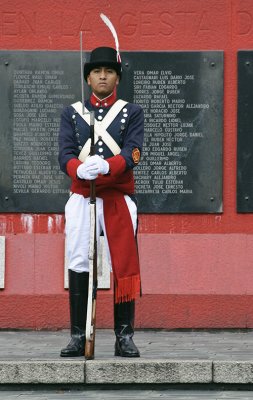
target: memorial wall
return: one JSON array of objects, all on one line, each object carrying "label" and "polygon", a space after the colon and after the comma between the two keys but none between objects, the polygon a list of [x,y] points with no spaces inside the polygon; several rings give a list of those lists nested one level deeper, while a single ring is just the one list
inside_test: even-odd
[{"label": "memorial wall", "polygon": [[[123,77],[118,90],[118,96],[141,105],[144,109],[145,123],[145,137],[141,163],[135,168],[136,190],[140,213],[182,213],[186,212],[203,213],[222,212],[223,73],[223,51],[206,51],[182,52],[122,52],[123,68]],[[61,112],[64,106],[81,99],[80,74],[80,56],[78,52],[54,51],[0,51],[0,80],[2,93],[0,103],[0,112],[3,117],[0,129],[0,155],[3,165],[0,181],[0,212],[17,212],[54,213],[63,212],[65,203],[68,197],[70,180],[59,170],[57,157],[58,147],[57,139]],[[85,96],[89,89],[85,86]]]},{"label": "memorial wall", "polygon": [[[99,16],[101,12],[108,16],[117,31],[123,67],[123,76],[118,89],[119,96],[142,105],[145,116],[145,137],[141,163],[134,170],[139,213],[138,245],[143,295],[136,305],[136,328],[188,329],[253,328],[253,173],[253,112],[253,0],[206,1],[186,0],[132,1],[123,3],[116,0],[91,2],[88,8],[74,0],[69,8],[64,0],[36,2],[21,0],[1,3],[0,34],[0,82],[1,86],[0,107],[1,116],[0,133],[0,242],[1,329],[60,329],[69,327],[68,291],[64,289],[64,206],[69,194],[70,179],[60,171],[57,158],[57,138],[62,108],[81,99],[80,68],[80,32],[83,32],[83,48],[90,50],[100,46],[114,46],[114,38]],[[112,304],[113,290],[100,290],[98,296],[98,328],[113,328]]]}]

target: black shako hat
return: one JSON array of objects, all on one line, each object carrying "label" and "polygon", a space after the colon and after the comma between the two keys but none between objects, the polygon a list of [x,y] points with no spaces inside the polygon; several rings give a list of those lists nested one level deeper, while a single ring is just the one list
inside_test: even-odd
[{"label": "black shako hat", "polygon": [[87,78],[92,69],[96,68],[97,67],[104,66],[109,67],[115,70],[121,79],[121,62],[119,62],[117,56],[117,52],[114,48],[108,47],[98,47],[93,50],[90,55],[90,61],[85,63],[84,66],[84,78],[87,82]]}]

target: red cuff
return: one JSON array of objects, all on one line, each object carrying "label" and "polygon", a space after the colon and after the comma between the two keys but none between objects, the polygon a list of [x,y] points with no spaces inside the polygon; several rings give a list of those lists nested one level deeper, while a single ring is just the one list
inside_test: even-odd
[{"label": "red cuff", "polygon": [[68,160],[66,167],[67,173],[72,179],[76,179],[77,177],[77,170],[78,166],[82,164],[83,163],[79,160],[75,158]]},{"label": "red cuff", "polygon": [[123,156],[119,155],[117,155],[107,159],[106,160],[109,164],[110,170],[110,174],[112,177],[116,177],[126,171],[126,162]]}]

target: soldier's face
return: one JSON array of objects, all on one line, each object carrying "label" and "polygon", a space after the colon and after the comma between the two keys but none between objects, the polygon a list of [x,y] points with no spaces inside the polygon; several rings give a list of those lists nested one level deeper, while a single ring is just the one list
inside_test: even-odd
[{"label": "soldier's face", "polygon": [[119,81],[119,77],[114,69],[112,69],[108,67],[98,67],[93,69],[90,73],[87,78],[87,82],[89,86],[90,85],[92,90],[97,97],[102,99],[103,98],[108,96],[113,92],[114,88],[118,85]]}]

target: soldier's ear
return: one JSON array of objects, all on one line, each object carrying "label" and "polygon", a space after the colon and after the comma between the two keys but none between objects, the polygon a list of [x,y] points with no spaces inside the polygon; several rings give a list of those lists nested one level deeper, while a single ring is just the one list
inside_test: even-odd
[{"label": "soldier's ear", "polygon": [[87,83],[90,87],[91,82],[90,84],[90,75],[88,75],[87,78]]}]

